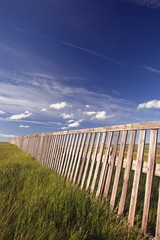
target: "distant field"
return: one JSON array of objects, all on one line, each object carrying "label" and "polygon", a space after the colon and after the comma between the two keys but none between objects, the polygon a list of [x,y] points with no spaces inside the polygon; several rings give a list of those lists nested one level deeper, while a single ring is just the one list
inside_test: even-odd
[{"label": "distant field", "polygon": [[124,218],[118,225],[116,221],[116,214],[110,214],[105,203],[103,206],[99,201],[94,199],[90,194],[85,191],[81,191],[47,168],[39,165],[31,156],[19,150],[16,146],[5,143],[0,143],[0,239],[3,240],[80,240],[116,240],[121,239],[125,240],[144,239],[141,235],[138,235],[136,228],[128,229]]},{"label": "distant field", "polygon": [[[148,145],[145,145],[144,151],[144,155],[143,159],[144,161],[148,161],[148,157],[149,147]],[[157,146],[156,155],[156,163],[160,163],[160,145]],[[135,145],[134,150],[133,159],[136,160],[137,154],[138,145]],[[127,157],[128,146],[126,145],[124,154],[124,158],[128,158]],[[120,147],[119,145],[117,151],[116,156],[118,157],[119,152],[120,148]],[[106,149],[104,146],[104,150],[103,154],[105,153]],[[100,148],[99,146],[98,153]],[[94,153],[94,149],[93,147],[93,151]]]}]

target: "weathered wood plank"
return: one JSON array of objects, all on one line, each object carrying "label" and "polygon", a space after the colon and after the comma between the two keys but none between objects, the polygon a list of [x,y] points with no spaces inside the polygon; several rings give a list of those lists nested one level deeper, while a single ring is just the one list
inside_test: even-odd
[{"label": "weathered wood plank", "polygon": [[63,177],[64,176],[66,169],[66,165],[67,167],[69,153],[70,149],[73,136],[73,134],[69,136],[68,146],[67,147],[67,151],[65,156],[65,160],[62,172]]},{"label": "weathered wood plank", "polygon": [[100,146],[100,150],[98,156],[99,154],[96,164],[96,166],[92,182],[91,188],[91,192],[93,193],[95,189],[97,178],[100,165],[102,158],[103,151],[105,142],[106,134],[106,133],[105,131],[102,135],[101,143]]},{"label": "weathered wood plank", "polygon": [[87,156],[87,158],[84,171],[81,184],[81,189],[83,189],[86,177],[87,171],[88,171],[88,167],[90,162],[91,155],[93,148],[93,146],[95,138],[95,133],[93,133],[92,136],[90,145],[89,150]]},{"label": "weathered wood plank", "polygon": [[69,153],[67,159],[66,170],[65,168],[64,176],[67,177],[69,165],[70,165],[71,158],[72,152],[74,145],[76,135],[74,134],[72,138],[71,145],[70,146]]},{"label": "weathered wood plank", "polygon": [[155,236],[156,240],[160,240],[160,179],[159,182],[159,190],[158,188],[159,193],[158,200],[157,215],[156,230]]},{"label": "weathered wood plank", "polygon": [[68,134],[66,140],[63,154],[62,158],[62,162],[60,167],[59,174],[62,175],[63,169],[65,162],[66,158],[65,160],[66,151],[67,153],[67,148],[69,140],[69,136],[70,137]]},{"label": "weathered wood plank", "polygon": [[67,135],[61,135],[63,136],[62,143],[61,151],[59,157],[60,160],[59,165],[57,171],[60,175],[61,164],[62,166],[63,163],[63,159],[62,161],[63,157],[63,154],[65,150],[65,144],[67,137]]},{"label": "weathered wood plank", "polygon": [[109,164],[107,176],[104,188],[103,194],[103,198],[106,199],[108,196],[110,186],[111,182],[112,175],[115,162],[117,149],[118,147],[118,143],[120,132],[118,131],[119,132],[115,132],[114,139],[113,151],[112,152],[109,160]]},{"label": "weathered wood plank", "polygon": [[83,135],[82,145],[81,143],[81,145],[79,154],[77,163],[75,173],[73,178],[73,182],[75,183],[77,179],[79,167],[82,155],[85,143],[86,137],[87,136],[85,132]]},{"label": "weathered wood plank", "polygon": [[122,134],[122,138],[120,147],[120,151],[119,153],[117,165],[116,170],[113,186],[111,197],[110,204],[110,209],[113,210],[115,206],[116,199],[118,187],[121,171],[124,157],[125,145],[126,145],[127,131],[123,131]]},{"label": "weathered wood plank", "polygon": [[74,161],[71,174],[70,179],[72,181],[76,167],[78,155],[80,150],[82,138],[83,134],[79,134],[78,145],[76,149],[75,158],[74,156]]},{"label": "weathered wood plank", "polygon": [[55,163],[56,161],[55,166],[55,170],[57,173],[57,169],[60,161],[59,157],[61,149],[62,142],[63,136],[64,135],[60,135],[59,141],[57,147],[57,152],[55,158]]},{"label": "weathered wood plank", "polygon": [[71,173],[71,170],[73,166],[73,162],[75,158],[75,153],[78,141],[79,135],[80,134],[76,134],[75,136],[75,140],[73,144],[72,156],[71,159],[68,171],[67,178],[68,179]]},{"label": "weathered wood plank", "polygon": [[[45,158],[45,154],[47,141],[47,136],[44,137],[43,149],[42,154],[42,158],[41,162],[44,166]],[[32,140],[32,142],[32,147],[34,144]],[[32,148],[31,147],[31,149],[32,149]],[[31,151],[32,153],[32,150]]]},{"label": "weathered wood plank", "polygon": [[51,152],[50,155],[49,160],[50,164],[49,165],[51,169],[53,169],[54,163],[54,154],[56,150],[55,151],[56,147],[56,144],[58,136],[59,135],[53,135],[52,142]]},{"label": "weathered wood plank", "polygon": [[158,131],[156,130],[150,130],[150,142],[149,146],[148,161],[148,170],[146,179],[145,194],[144,203],[143,216],[142,220],[141,233],[142,231],[145,235],[147,232],[147,228],[149,213],[150,204],[151,196],[152,187],[154,174],[155,167],[156,155],[157,139]]},{"label": "weathered wood plank", "polygon": [[97,137],[95,145],[95,148],[93,153],[91,157],[91,167],[90,168],[88,177],[86,186],[86,190],[88,190],[88,188],[89,188],[92,176],[93,170],[95,163],[98,151],[98,149],[100,138],[101,133],[99,133],[98,132]]},{"label": "weathered wood plank", "polygon": [[97,198],[100,194],[101,192],[102,194],[102,188],[103,190],[105,180],[104,179],[106,178],[108,165],[108,159],[110,151],[111,143],[113,135],[113,132],[110,132],[108,135],[107,143],[106,147],[106,151],[103,159],[103,163],[100,175],[100,177],[97,190],[96,195]]},{"label": "weathered wood plank", "polygon": [[55,136],[53,143],[51,155],[50,160],[50,168],[53,169],[54,169],[54,165],[55,161],[54,163],[54,157],[56,150],[56,146],[58,138],[58,134],[57,136]]},{"label": "weathered wood plank", "polygon": [[[47,137],[46,138],[46,146],[44,150],[44,161],[43,163],[46,167],[47,165],[47,159],[48,161],[47,156],[49,146],[49,142],[50,138],[49,136]],[[35,140],[36,142],[36,139]]]},{"label": "weathered wood plank", "polygon": [[143,158],[144,150],[145,140],[146,134],[146,130],[140,130],[140,133],[138,147],[137,153],[136,168],[134,176],[133,185],[132,189],[130,205],[129,212],[128,221],[130,226],[133,226],[134,222],[136,207],[137,203],[138,191],[140,179],[142,167]]},{"label": "weathered wood plank", "polygon": [[79,185],[80,185],[83,175],[84,165],[85,167],[87,153],[89,145],[91,134],[89,133],[87,137],[86,143],[84,149],[82,156],[81,163],[80,167],[79,172],[77,183]]},{"label": "weathered wood plank", "polygon": [[136,131],[134,130],[130,132],[130,138],[129,143],[127,156],[125,169],[123,183],[122,191],[120,201],[118,212],[118,215],[119,217],[123,214],[126,200],[128,186],[130,174],[132,163],[134,148],[136,133]]},{"label": "weathered wood plank", "polygon": [[57,147],[59,142],[60,136],[61,135],[57,135],[57,137],[55,143],[54,149],[52,157],[52,168],[55,172],[56,161]]}]

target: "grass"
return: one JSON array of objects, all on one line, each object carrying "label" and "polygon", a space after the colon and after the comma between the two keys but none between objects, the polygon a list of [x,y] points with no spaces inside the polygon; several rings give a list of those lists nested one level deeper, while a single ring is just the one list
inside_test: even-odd
[{"label": "grass", "polygon": [[129,229],[127,226],[127,222],[124,218],[120,223],[116,223],[116,215],[109,212],[106,206],[106,204],[102,206],[102,204],[99,200],[95,200],[89,193],[80,190],[47,168],[38,164],[30,155],[19,150],[16,146],[5,143],[0,143],[0,240],[7,240],[77,240],[110,240],[108,239],[117,240],[122,239],[124,240],[145,239],[138,233],[136,228]]}]

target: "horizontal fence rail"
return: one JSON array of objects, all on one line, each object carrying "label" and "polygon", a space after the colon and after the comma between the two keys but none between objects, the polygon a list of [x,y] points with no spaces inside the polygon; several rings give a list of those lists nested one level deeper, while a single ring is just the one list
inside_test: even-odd
[{"label": "horizontal fence rail", "polygon": [[[160,178],[160,151],[159,136],[160,122],[149,122],[147,123],[139,123],[88,129],[57,132],[43,133],[14,138],[11,143],[15,144],[21,149],[29,153],[42,164],[47,166],[70,181],[76,184],[82,189],[86,189],[95,195],[95,197],[99,197],[104,201],[109,202],[111,211],[117,211],[118,220],[123,216],[127,216],[129,225],[132,226],[136,224],[137,218],[136,214],[138,202],[138,197],[142,176],[145,180],[144,185],[144,191],[141,221],[141,233],[148,234],[148,228],[151,199],[152,194],[157,194],[156,212],[157,210],[155,233],[155,239],[160,240],[160,184],[155,193],[153,191],[154,178]],[[128,209],[126,209],[126,202],[129,201]]]}]

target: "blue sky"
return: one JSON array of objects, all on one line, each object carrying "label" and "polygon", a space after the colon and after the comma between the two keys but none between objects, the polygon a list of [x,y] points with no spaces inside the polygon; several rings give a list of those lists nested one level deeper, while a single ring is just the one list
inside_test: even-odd
[{"label": "blue sky", "polygon": [[100,1],[96,0],[46,0],[22,1],[18,0],[10,1],[6,0],[0,2],[0,141],[9,141],[11,137],[41,132],[61,131],[65,130],[96,127],[129,123],[160,120],[160,11],[160,0],[104,0]]}]

